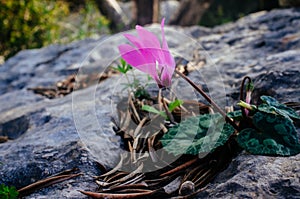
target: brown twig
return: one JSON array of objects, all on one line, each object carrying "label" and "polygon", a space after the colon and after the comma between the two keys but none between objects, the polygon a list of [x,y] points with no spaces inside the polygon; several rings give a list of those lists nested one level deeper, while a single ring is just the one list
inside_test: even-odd
[{"label": "brown twig", "polygon": [[142,182],[137,184],[133,184],[119,185],[114,187],[110,187],[108,190],[102,191],[105,192],[109,192],[118,191],[124,189],[143,189],[147,190],[148,189],[148,185],[145,183]]},{"label": "brown twig", "polygon": [[113,184],[120,183],[121,183],[134,177],[138,174],[141,173],[144,166],[143,164],[142,164],[138,166],[136,170],[135,170],[123,177],[119,179],[109,183]]},{"label": "brown twig", "polygon": [[185,75],[182,73],[176,70],[175,71],[176,73],[184,79],[193,87],[210,103],[225,119],[228,122],[238,131],[239,131],[239,128],[233,120],[227,116],[225,112],[208,96],[204,91]]},{"label": "brown twig", "polygon": [[173,116],[169,110],[164,99],[164,97],[162,97],[162,101],[163,107],[166,113],[168,118],[169,118],[170,122],[174,124],[176,123]]},{"label": "brown twig", "polygon": [[69,179],[72,178],[82,175],[81,173],[77,173],[79,174],[74,174],[60,175],[47,178],[36,182],[29,185],[18,190],[19,194],[19,196],[24,196],[29,194],[39,189],[55,184]]},{"label": "brown twig", "polygon": [[121,168],[123,164],[123,162],[126,157],[127,153],[122,153],[120,156],[120,160],[117,166],[116,166],[111,170],[106,173],[103,174],[99,177],[105,177],[110,175],[114,173],[120,169],[121,169]]},{"label": "brown twig", "polygon": [[129,95],[129,103],[132,109],[133,113],[133,115],[137,121],[139,123],[141,120],[138,113],[137,112],[136,108],[132,100],[131,95]]},{"label": "brown twig", "polygon": [[79,190],[81,193],[93,198],[100,199],[106,198],[109,199],[127,199],[138,198],[142,198],[150,195],[154,193],[154,191],[141,192],[137,193],[118,193],[114,194],[110,193],[100,193],[87,191],[83,191]]},{"label": "brown twig", "polygon": [[139,121],[139,123],[134,131],[133,136],[134,138],[137,137],[142,129],[142,128],[146,122],[148,118],[146,117],[143,118],[143,119]]},{"label": "brown twig", "polygon": [[175,168],[171,170],[161,174],[160,177],[163,177],[177,172],[185,168],[186,168],[191,165],[198,161],[198,157],[195,158]]},{"label": "brown twig", "polygon": [[[108,177],[104,178],[104,181],[109,183],[114,181],[127,175],[128,175],[128,172],[116,172],[116,174],[110,177]],[[109,186],[111,185],[110,183]]]}]

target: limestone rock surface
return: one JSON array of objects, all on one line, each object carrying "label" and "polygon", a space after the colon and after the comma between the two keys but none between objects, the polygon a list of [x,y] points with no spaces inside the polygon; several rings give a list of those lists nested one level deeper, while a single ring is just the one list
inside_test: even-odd
[{"label": "limestone rock surface", "polygon": [[[78,167],[83,175],[42,189],[26,197],[39,199],[46,198],[87,198],[76,190],[95,190],[97,187],[92,177],[101,174],[97,161],[108,168],[114,167],[118,160],[121,148],[120,138],[114,134],[111,120],[118,97],[120,76],[115,75],[101,82],[60,98],[48,99],[27,89],[41,86],[49,87],[73,74],[89,74],[89,70],[99,73],[103,72],[112,60],[117,60],[117,45],[125,41],[120,34],[112,36],[104,36],[97,40],[88,39],[65,45],[53,45],[40,49],[22,51],[0,66],[0,135],[9,137],[8,141],[0,144],[0,182],[19,188],[67,169]],[[236,104],[238,100],[240,82],[244,76],[248,75],[255,81],[255,101],[259,95],[266,94],[273,96],[281,102],[300,102],[300,9],[292,8],[255,13],[244,17],[237,21],[210,29],[196,26],[187,28],[166,27],[166,35],[169,46],[176,59],[183,58],[181,62],[191,67],[190,78],[202,85],[221,106]],[[232,161],[227,169],[218,175],[197,198],[300,198],[300,155],[289,157],[274,157],[254,156],[243,152]],[[184,91],[182,97],[195,96],[194,92],[186,83],[175,78],[174,83],[179,91]],[[159,32],[159,25],[153,25],[149,28]]]}]

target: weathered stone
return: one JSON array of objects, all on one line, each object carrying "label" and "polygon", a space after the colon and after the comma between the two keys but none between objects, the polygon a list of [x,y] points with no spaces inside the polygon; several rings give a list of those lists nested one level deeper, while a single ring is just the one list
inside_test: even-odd
[{"label": "weathered stone", "polygon": [[217,177],[203,192],[198,195],[198,198],[299,198],[300,194],[299,183],[299,173],[300,169],[299,164],[299,155],[297,156],[287,158],[277,157],[273,157],[255,156],[244,153],[235,158],[228,168]]},{"label": "weathered stone", "polygon": [[[71,95],[50,100],[26,89],[39,86],[51,86],[80,70],[79,75],[95,72],[100,73],[113,61],[119,58],[116,46],[125,41],[120,34],[109,37],[102,37],[98,40],[89,39],[65,45],[54,45],[40,49],[22,51],[6,62],[0,68],[0,135],[8,136],[10,140],[0,144],[0,182],[19,188],[67,169],[78,167],[83,175],[40,190],[32,194],[26,198],[86,198],[76,190],[95,190],[96,186],[92,177],[101,173],[95,160],[107,167],[114,167],[119,158],[121,145],[120,138],[114,134],[110,120],[114,113],[115,105],[120,98],[118,92],[121,92],[120,76],[112,77],[98,84],[75,92]],[[299,70],[300,56],[300,9],[283,9],[252,14],[232,23],[210,29],[196,26],[190,28],[166,27],[166,35],[170,48],[176,59],[183,58],[183,64],[189,63],[194,70],[188,74],[195,82],[201,84],[222,107],[237,103],[240,83],[245,74],[253,78],[256,86],[254,101],[260,95],[266,93],[275,97],[281,102],[300,101],[300,74]],[[218,175],[197,198],[300,198],[300,155],[286,158],[255,156],[243,152],[234,159],[227,169]],[[204,100],[194,93],[185,81],[175,78],[174,85],[178,85],[173,90],[181,94],[183,98]],[[157,24],[149,27],[156,32],[160,32]]]}]

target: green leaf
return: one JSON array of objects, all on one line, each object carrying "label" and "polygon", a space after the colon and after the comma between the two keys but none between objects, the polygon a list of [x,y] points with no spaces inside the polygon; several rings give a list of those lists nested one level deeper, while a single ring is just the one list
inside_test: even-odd
[{"label": "green leaf", "polygon": [[132,66],[130,65],[128,65],[122,69],[125,71],[123,73],[125,74],[130,70],[132,69]]},{"label": "green leaf", "polygon": [[236,110],[238,111],[229,112],[228,111],[227,116],[235,120],[235,121],[239,121],[243,118],[242,111],[240,110]]},{"label": "green leaf", "polygon": [[113,69],[119,72],[124,73],[124,70],[122,66],[118,65],[117,67],[110,67]]},{"label": "green leaf", "polygon": [[130,70],[132,69],[132,66],[126,63],[127,62],[123,59],[120,59],[120,61],[121,65],[119,65],[116,67],[111,67],[111,68],[124,74],[125,74]]},{"label": "green leaf", "polygon": [[285,117],[292,119],[299,119],[300,121],[300,117],[296,112],[296,111],[289,107],[288,107],[284,104],[279,103],[277,100],[269,96],[261,96],[260,98],[264,103],[258,106],[258,110],[263,112],[270,113],[276,113]]},{"label": "green leaf", "polygon": [[291,120],[284,116],[272,113],[261,112],[257,112],[253,117],[253,124],[257,129],[248,128],[241,131],[237,136],[237,140],[240,146],[245,149],[249,152],[253,154],[266,155],[291,156],[300,153],[300,145],[298,139],[297,132]]},{"label": "green leaf", "polygon": [[121,58],[120,61],[122,67],[124,68],[127,64],[125,60]]},{"label": "green leaf", "polygon": [[112,68],[110,69],[112,69],[120,72],[118,67],[109,66]]},{"label": "green leaf", "polygon": [[183,104],[183,101],[182,100],[176,99],[176,100],[170,103],[168,107],[169,111],[171,112],[177,107],[178,107]]},{"label": "green leaf", "polygon": [[218,114],[206,114],[198,116],[188,118],[177,125],[169,129],[168,131],[160,140],[165,150],[175,155],[188,154],[196,155],[200,153],[208,153],[213,152],[216,148],[225,144],[229,138],[234,132],[234,128],[230,125],[226,123],[221,115],[217,113]]},{"label": "green leaf", "polygon": [[147,81],[151,81],[153,78],[149,75],[147,75]]},{"label": "green leaf", "polygon": [[3,199],[16,199],[19,193],[18,192],[15,187],[11,186],[9,187],[3,184],[1,184],[0,187],[0,198]]},{"label": "green leaf", "polygon": [[136,89],[134,93],[134,95],[136,98],[143,99],[148,99],[150,98],[150,94],[146,91],[148,90],[146,90],[142,87],[140,87]]},{"label": "green leaf", "polygon": [[151,106],[145,105],[143,105],[142,108],[142,110],[152,113],[161,115],[162,117],[167,118],[167,116],[165,112],[161,111],[158,110]]}]

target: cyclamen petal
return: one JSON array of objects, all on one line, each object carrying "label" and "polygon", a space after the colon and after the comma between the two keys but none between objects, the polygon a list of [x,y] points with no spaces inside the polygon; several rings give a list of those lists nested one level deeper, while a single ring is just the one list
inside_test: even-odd
[{"label": "cyclamen petal", "polygon": [[171,69],[171,72],[169,67],[164,67],[164,71],[163,69],[161,76],[161,82],[162,80],[161,84],[164,85],[171,85],[171,81],[172,75],[174,71],[174,70],[172,71]]},{"label": "cyclamen petal", "polygon": [[128,39],[126,40],[129,40],[132,44],[138,48],[143,48],[143,45],[139,39],[139,38],[136,37],[132,35],[128,34],[124,34],[122,35]]},{"label": "cyclamen petal", "polygon": [[128,34],[123,34],[133,46],[125,44],[119,46],[119,51],[123,59],[128,63],[137,69],[150,75],[157,83],[159,87],[169,87],[171,84],[171,79],[175,69],[175,61],[170,52],[165,38],[164,27],[164,18],[161,23],[162,39],[162,46],[157,37],[152,33],[140,26],[135,26],[138,33],[138,37]]},{"label": "cyclamen petal", "polygon": [[146,73],[153,77],[154,80],[158,79],[158,76],[155,68],[155,64],[154,66],[151,58],[150,61],[147,56],[143,56],[146,54],[143,54],[138,50],[131,46],[127,44],[125,44],[118,46],[118,47],[123,59],[129,64],[141,71]]},{"label": "cyclamen petal", "polygon": [[127,44],[125,44],[118,46],[119,50],[119,51],[121,54],[123,59],[129,64],[135,67],[138,67],[143,65],[148,61],[146,61],[144,56],[142,55],[140,51],[137,50],[133,47]]},{"label": "cyclamen petal", "polygon": [[[166,62],[168,66],[173,66],[173,65],[175,66],[175,61],[173,57],[171,55],[169,51],[168,45],[165,38],[164,25],[164,23],[165,19],[162,19],[161,27],[162,33],[162,47],[164,55],[165,61]],[[172,74],[174,72],[173,70]],[[175,69],[175,67],[173,68]]]},{"label": "cyclamen petal", "polygon": [[137,25],[136,28],[139,37],[142,44],[144,48],[155,48],[159,49],[161,48],[160,43],[158,39],[155,34],[152,33],[142,27]]},{"label": "cyclamen petal", "polygon": [[164,23],[165,19],[162,19],[161,27],[162,33],[162,49],[164,49],[168,51],[168,45],[165,38],[164,25]]}]

